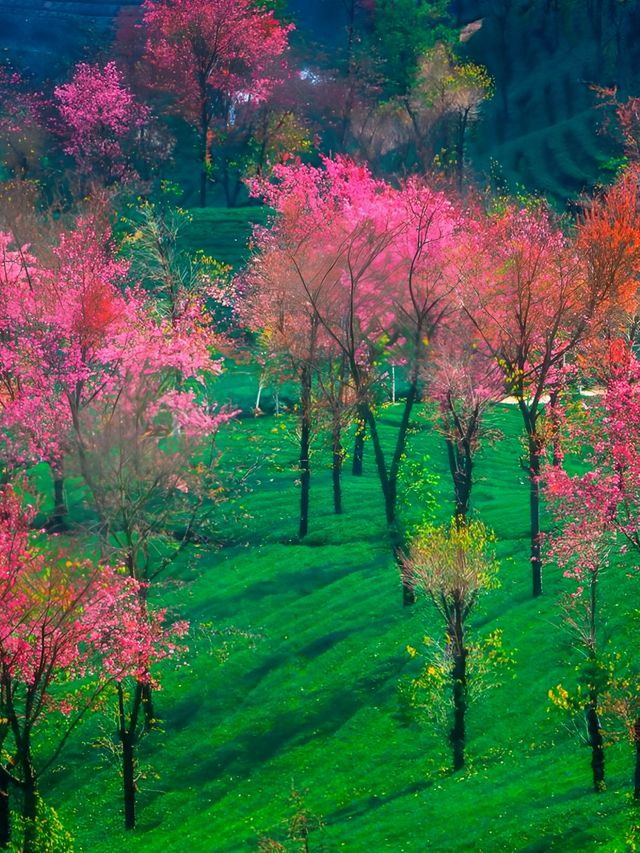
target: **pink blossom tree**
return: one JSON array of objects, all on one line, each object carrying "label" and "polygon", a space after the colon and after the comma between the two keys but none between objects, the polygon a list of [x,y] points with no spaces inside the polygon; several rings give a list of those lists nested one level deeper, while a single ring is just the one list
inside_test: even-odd
[{"label": "pink blossom tree", "polygon": [[555,534],[547,538],[548,554],[564,571],[564,576],[575,584],[574,591],[564,596],[562,607],[564,622],[572,637],[573,644],[581,657],[578,686],[574,695],[560,685],[549,692],[551,700],[565,712],[578,713],[586,725],[586,737],[582,735],[582,726],[577,727],[591,752],[592,783],[596,794],[605,789],[605,743],[601,721],[602,709],[610,677],[606,656],[606,641],[602,637],[604,625],[600,590],[603,572],[608,569],[615,538],[609,520],[610,504],[600,502],[601,494],[591,471],[581,477],[570,478],[556,465],[548,472],[546,492],[557,527]]},{"label": "pink blossom tree", "polygon": [[223,128],[233,124],[233,112],[236,106],[250,100],[260,102],[268,96],[273,84],[272,63],[281,63],[291,26],[281,24],[270,11],[264,11],[248,0],[147,0],[143,5],[143,23],[147,36],[146,58],[157,77],[157,86],[173,94],[180,114],[197,130],[200,165],[200,203],[203,208],[206,204],[210,132],[215,121]]},{"label": "pink blossom tree", "polygon": [[[4,369],[5,402],[2,420],[13,457],[24,464],[45,460],[51,465],[56,483],[57,516],[62,516],[63,459],[70,454],[77,463],[100,519],[105,543],[119,530],[123,532],[121,557],[135,577],[146,577],[148,564],[139,561],[153,532],[165,530],[175,500],[168,497],[189,495],[197,515],[204,505],[207,488],[195,489],[195,454],[207,444],[212,471],[218,456],[210,445],[219,425],[230,417],[211,402],[206,379],[220,371],[220,362],[210,356],[216,340],[203,292],[187,291],[176,294],[168,316],[139,288],[126,287],[129,264],[115,256],[109,233],[96,217],[79,219],[74,229],[63,233],[50,261],[44,266],[5,239],[6,301],[1,319],[7,329],[0,356]],[[124,520],[135,523],[130,511],[134,504],[139,510],[136,532],[123,528]],[[127,471],[128,490],[113,480]],[[187,540],[196,519],[186,513]],[[138,478],[135,500],[133,496],[136,470],[148,479]],[[113,497],[128,495],[128,508]],[[153,506],[163,508],[159,517],[150,511]],[[191,475],[191,488],[184,487]]]},{"label": "pink blossom tree", "polygon": [[478,216],[466,239],[461,260],[460,304],[487,351],[492,354],[503,373],[506,386],[515,398],[522,417],[527,444],[527,468],[529,476],[532,587],[534,597],[542,594],[542,570],[540,530],[540,485],[542,460],[545,444],[545,432],[541,427],[543,399],[555,385],[565,358],[593,333],[597,321],[615,294],[618,283],[615,277],[591,274],[581,254],[554,222],[549,212],[540,207],[522,209],[508,204],[485,218]]},{"label": "pink blossom tree", "polygon": [[0,695],[5,743],[2,777],[22,790],[25,825],[24,851],[31,853],[37,850],[36,825],[38,786],[42,775],[54,765],[70,736],[112,683],[119,685],[129,676],[142,683],[149,679],[153,662],[173,653],[176,647],[171,637],[184,634],[186,627],[182,622],[170,629],[162,628],[163,612],[153,613],[143,606],[136,580],[123,578],[109,566],[97,566],[43,550],[28,530],[34,512],[23,510],[14,491],[6,486],[0,495],[0,570],[4,605],[0,617]]},{"label": "pink blossom tree", "polygon": [[150,111],[146,106],[137,102],[115,63],[111,61],[102,67],[85,63],[79,63],[70,82],[56,87],[54,94],[63,127],[64,151],[73,157],[79,170],[86,175],[97,177],[109,184],[128,181],[137,175],[131,161],[131,147],[150,119]]},{"label": "pink blossom tree", "polygon": [[[345,158],[326,159],[322,168],[295,165],[274,168],[275,183],[260,182],[257,187],[277,213],[272,228],[258,233],[259,254],[253,266],[278,263],[278,274],[270,274],[274,282],[290,281],[317,332],[344,360],[360,421],[369,428],[385,507],[385,513],[396,553],[400,550],[402,537],[397,518],[398,482],[414,405],[420,397],[420,385],[432,338],[451,308],[456,272],[448,253],[460,222],[459,214],[442,194],[413,179],[397,189],[373,178],[368,169]],[[392,453],[388,459],[380,437],[375,413],[378,364],[388,356],[407,365],[409,385]]]},{"label": "pink blossom tree", "polygon": [[[565,417],[563,426],[568,436],[572,453],[582,454],[586,472],[574,474],[556,465],[546,471],[547,491],[561,530],[551,539],[551,553],[565,570],[565,575],[578,583],[571,599],[568,620],[587,663],[584,669],[584,695],[583,705],[592,757],[594,788],[599,791],[604,782],[604,751],[599,716],[602,704],[628,715],[633,705],[628,703],[627,686],[620,692],[620,679],[610,677],[603,653],[600,589],[602,572],[611,564],[613,552],[640,554],[640,391],[640,364],[629,349],[624,359],[617,350],[609,368],[610,377],[605,396],[579,417],[572,420]],[[640,757],[636,754],[636,780],[640,780]],[[640,716],[633,723],[640,729]],[[640,795],[640,785],[636,786],[636,796]]]},{"label": "pink blossom tree", "polygon": [[486,415],[504,390],[504,378],[495,362],[478,341],[471,324],[458,321],[445,325],[434,343],[434,353],[423,374],[428,396],[436,405],[435,424],[445,442],[454,495],[454,517],[463,524],[469,511],[474,477],[475,457],[483,442],[489,442],[496,437],[496,431],[487,426]]}]

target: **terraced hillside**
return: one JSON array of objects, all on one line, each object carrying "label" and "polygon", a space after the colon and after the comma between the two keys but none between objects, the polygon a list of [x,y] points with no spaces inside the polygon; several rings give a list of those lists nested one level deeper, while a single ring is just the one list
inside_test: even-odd
[{"label": "terraced hillside", "polygon": [[91,57],[99,47],[108,42],[115,17],[122,6],[128,4],[101,0],[1,0],[0,5],[0,51],[16,65],[27,70],[38,77],[55,78],[77,59]]},{"label": "terraced hillside", "polygon": [[612,138],[603,132],[603,113],[590,85],[617,86],[622,96],[639,92],[637,28],[640,3],[623,4],[604,4],[607,9],[616,7],[617,19],[603,17],[600,39],[587,11],[593,3],[577,4],[568,0],[551,3],[521,0],[488,2],[468,1],[462,4],[466,21],[482,17],[482,27],[468,43],[468,54],[487,66],[496,80],[496,96],[484,109],[483,120],[476,126],[473,147],[474,162],[479,169],[501,173],[512,190],[518,186],[543,193],[562,205],[611,175],[608,165],[613,156],[620,153]]}]

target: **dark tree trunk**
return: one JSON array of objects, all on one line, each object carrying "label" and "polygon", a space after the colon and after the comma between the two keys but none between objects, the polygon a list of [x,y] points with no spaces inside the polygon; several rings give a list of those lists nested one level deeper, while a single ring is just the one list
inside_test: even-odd
[{"label": "dark tree trunk", "polygon": [[591,699],[585,710],[586,725],[589,745],[591,749],[591,762],[594,792],[601,793],[605,788],[605,763],[604,742],[597,710],[597,695],[592,692]]},{"label": "dark tree trunk", "polygon": [[635,751],[634,785],[634,800],[640,800],[640,718],[635,720],[634,727]]},{"label": "dark tree trunk", "polygon": [[208,173],[205,164],[202,165],[200,176],[199,203],[200,208],[206,208],[207,204],[207,193]]},{"label": "dark tree trunk", "polygon": [[54,506],[52,514],[47,524],[47,529],[53,533],[65,530],[66,526],[65,518],[67,513],[67,509],[64,494],[64,470],[63,463],[61,462],[56,465],[51,466],[53,481],[53,498]]},{"label": "dark tree trunk", "polygon": [[208,118],[206,100],[206,81],[201,84],[201,98],[200,133],[200,181],[199,204],[200,208],[205,208],[207,204],[207,186],[209,177],[207,165],[209,120]]},{"label": "dark tree trunk", "polygon": [[354,442],[354,447],[352,465],[352,476],[363,476],[363,466],[364,450],[366,430],[366,421],[360,410],[356,423],[356,430]]},{"label": "dark tree trunk", "polygon": [[465,446],[461,454],[455,442],[447,438],[446,442],[450,472],[452,477],[454,492],[454,518],[464,522],[469,511],[472,482],[473,461],[470,447]]},{"label": "dark tree trunk", "polygon": [[136,821],[135,807],[136,800],[135,765],[135,748],[129,736],[123,742],[123,750],[122,754],[123,766],[123,791],[124,813],[124,823],[125,829],[134,829]]},{"label": "dark tree trunk", "polygon": [[306,364],[302,369],[301,380],[301,426],[300,449],[300,473],[301,485],[300,508],[299,537],[304,538],[308,531],[310,486],[310,457],[311,417],[311,368]]},{"label": "dark tree trunk", "polygon": [[457,132],[456,151],[456,180],[458,192],[462,196],[464,185],[464,168],[465,146],[469,109],[463,111],[459,117]]},{"label": "dark tree trunk", "polygon": [[124,823],[125,829],[134,829],[136,821],[136,782],[135,778],[136,760],[136,749],[138,738],[138,720],[143,700],[143,683],[137,682],[129,715],[125,709],[124,690],[121,683],[117,683],[118,709],[118,736],[122,746],[123,801],[124,811]]},{"label": "dark tree trunk", "polygon": [[456,622],[451,633],[451,642],[454,650],[453,661],[451,672],[453,700],[453,723],[450,734],[450,738],[453,755],[453,768],[454,772],[463,768],[465,764],[465,752],[467,696],[467,685],[466,662],[468,652],[464,645],[464,629],[461,616],[460,607],[456,608]]},{"label": "dark tree trunk", "polygon": [[0,767],[0,848],[5,848],[9,846],[11,834],[9,798],[9,794],[10,778],[4,767]]},{"label": "dark tree trunk", "polygon": [[342,514],[342,500],[341,473],[344,455],[341,438],[341,425],[339,417],[334,417],[332,433],[332,470],[333,492],[334,512],[337,514]]},{"label": "dark tree trunk", "polygon": [[[401,564],[401,556],[404,546],[404,536],[397,519],[397,484],[402,460],[405,453],[407,435],[413,406],[417,398],[417,381],[413,381],[409,389],[397,437],[395,450],[391,465],[388,471],[374,415],[370,408],[366,407],[366,416],[372,443],[385,506],[386,521],[389,529],[394,558],[400,570]],[[409,585],[401,571],[403,605],[407,606],[416,602],[415,590]]]},{"label": "dark tree trunk", "polygon": [[540,451],[536,439],[529,435],[529,472],[530,494],[530,528],[532,583],[533,598],[541,595],[543,590],[542,583],[542,568],[540,535],[541,531],[540,526]]},{"label": "dark tree trunk", "polygon": [[144,717],[144,724],[145,732],[148,732],[154,728],[156,724],[154,705],[153,689],[149,683],[144,683],[141,685],[142,691],[142,706]]}]

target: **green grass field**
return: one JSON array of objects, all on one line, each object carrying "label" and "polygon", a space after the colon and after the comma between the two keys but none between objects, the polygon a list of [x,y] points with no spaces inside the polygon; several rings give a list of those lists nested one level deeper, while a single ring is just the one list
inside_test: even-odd
[{"label": "green grass field", "polygon": [[[608,751],[608,790],[600,796],[590,791],[589,754],[550,711],[547,689],[570,678],[575,659],[560,625],[556,601],[565,583],[552,568],[547,568],[545,597],[532,601],[527,556],[527,491],[519,461],[519,416],[513,408],[498,407],[495,418],[505,437],[479,459],[473,508],[498,534],[502,587],[486,597],[473,622],[480,632],[503,628],[505,643],[518,655],[514,675],[469,711],[468,769],[455,777],[449,771],[449,751],[441,736],[406,719],[399,701],[398,680],[416,670],[406,650],[434,626],[423,603],[405,610],[383,523],[383,508],[369,446],[365,476],[359,480],[345,473],[345,516],[332,515],[328,459],[320,451],[314,459],[311,532],[302,545],[297,540],[296,449],[280,426],[293,416],[239,419],[223,438],[228,461],[245,465],[261,459],[244,504],[245,520],[221,529],[222,548],[202,551],[169,578],[157,598],[191,620],[190,652],[184,664],[165,672],[164,689],[157,699],[163,729],[145,739],[139,753],[152,772],[139,783],[139,828],[126,835],[121,828],[119,779],[91,743],[111,721],[95,719],[83,729],[64,756],[64,766],[49,778],[43,793],[76,837],[77,849],[91,853],[232,853],[255,850],[262,832],[283,840],[290,788],[307,791],[306,804],[327,822],[324,830],[311,837],[311,851],[475,851],[626,850],[625,837],[639,820],[629,798],[632,748],[621,742]],[[442,442],[419,417],[410,452],[430,454],[432,469],[440,474],[438,515],[445,520],[451,503]],[[620,629],[617,613],[633,605],[635,582],[622,574],[605,578],[603,593],[612,631]],[[390,440],[400,407],[389,406],[382,416],[384,436]],[[238,376],[238,398],[252,399],[251,376]]]},{"label": "green grass field", "polygon": [[[640,810],[631,801],[632,747],[622,739],[607,750],[607,792],[592,794],[588,750],[568,732],[546,694],[560,682],[570,682],[577,658],[561,625],[557,599],[570,586],[551,565],[546,568],[544,597],[532,601],[528,549],[528,489],[520,461],[520,416],[513,407],[498,406],[493,417],[504,438],[479,456],[473,510],[497,532],[502,587],[485,596],[471,626],[481,634],[502,628],[505,645],[516,653],[515,669],[500,688],[486,693],[468,714],[468,767],[462,774],[451,774],[449,749],[443,735],[406,717],[400,697],[399,681],[418,672],[406,645],[419,646],[424,633],[437,630],[425,602],[402,609],[400,581],[391,554],[371,448],[367,444],[365,477],[353,478],[345,466],[343,517],[333,515],[328,451],[319,446],[313,460],[311,523],[307,539],[297,542],[298,495],[294,415],[251,417],[258,377],[252,366],[241,365],[220,376],[218,397],[245,411],[222,435],[223,467],[253,466],[250,491],[239,499],[233,518],[220,524],[219,546],[196,550],[154,589],[155,602],[190,621],[189,653],[179,664],[165,665],[156,709],[163,722],[140,746],[139,821],[134,832],[123,832],[119,773],[96,741],[113,736],[114,724],[108,714],[94,716],[71,740],[57,770],[43,780],[42,797],[55,807],[83,853],[238,853],[257,850],[260,834],[285,841],[291,788],[306,792],[305,802],[326,824],[310,838],[311,852],[418,853],[425,851],[633,851],[634,827],[640,827]],[[184,240],[221,259],[240,264],[254,209],[227,212],[213,209],[198,214]],[[624,617],[636,607],[638,579],[612,569],[602,580],[602,598],[608,633],[622,648],[635,648],[634,624]],[[409,451],[413,459],[428,454],[435,475],[436,520],[447,520],[452,501],[443,443],[418,413]],[[391,443],[402,406],[388,406],[380,413],[383,439]],[[87,517],[80,489],[67,485],[72,518]],[[272,412],[274,403],[266,389],[262,409]],[[404,511],[416,519],[423,509],[415,504]]]}]

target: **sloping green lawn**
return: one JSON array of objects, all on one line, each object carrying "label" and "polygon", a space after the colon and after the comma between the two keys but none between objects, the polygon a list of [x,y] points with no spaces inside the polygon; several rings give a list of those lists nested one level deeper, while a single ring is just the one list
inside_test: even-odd
[{"label": "sloping green lawn", "polygon": [[[192,621],[190,652],[183,664],[166,671],[157,705],[164,724],[144,741],[139,753],[150,774],[139,782],[139,828],[128,834],[121,830],[119,779],[92,744],[100,732],[97,718],[83,729],[64,756],[64,766],[42,790],[86,853],[184,853],[230,853],[255,850],[262,832],[284,840],[290,787],[306,792],[306,804],[327,822],[323,831],[311,836],[310,850],[381,851],[478,851],[623,850],[635,814],[628,798],[632,768],[632,749],[623,742],[608,751],[608,790],[600,796],[590,791],[589,751],[572,738],[550,707],[547,690],[570,677],[575,659],[560,625],[556,599],[567,582],[547,568],[545,596],[531,600],[527,545],[528,498],[524,472],[519,466],[519,415],[513,408],[499,407],[495,417],[505,437],[479,459],[473,507],[498,533],[503,587],[486,597],[473,622],[481,633],[501,627],[506,645],[517,652],[516,668],[500,688],[488,692],[469,712],[468,770],[455,776],[449,772],[449,752],[443,736],[406,718],[399,701],[398,680],[417,671],[406,649],[434,627],[424,602],[405,610],[383,522],[383,509],[370,446],[363,479],[345,473],[345,516],[333,516],[327,454],[314,457],[311,532],[302,545],[297,540],[296,449],[275,417],[242,418],[225,434],[226,464],[263,460],[253,476],[253,491],[242,499],[246,517],[220,531],[225,547],[201,550],[191,567],[181,566],[157,597]],[[441,474],[438,497],[443,520],[452,504],[441,442],[425,425],[412,439],[412,454],[430,453],[432,469]],[[603,585],[613,631],[623,628],[615,614],[632,606],[637,580],[609,573]],[[390,406],[382,413],[383,433],[389,441],[401,407]],[[239,378],[238,394],[250,397],[246,376]]]}]

